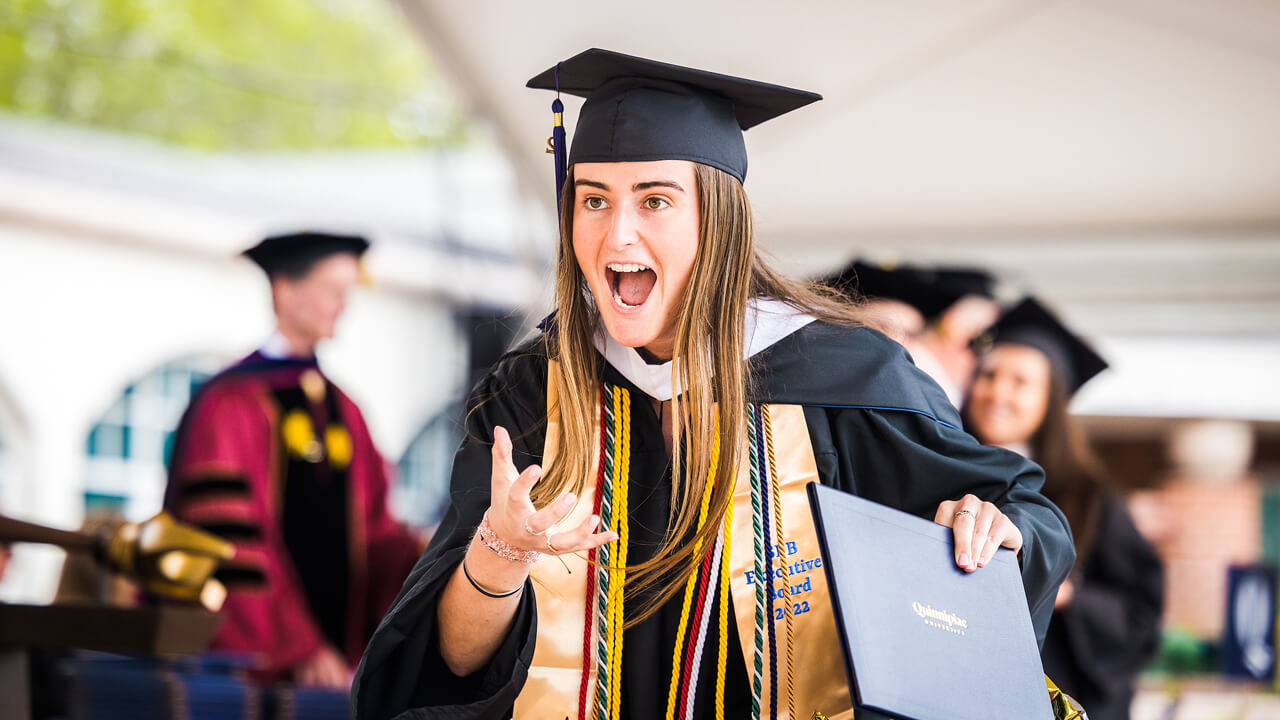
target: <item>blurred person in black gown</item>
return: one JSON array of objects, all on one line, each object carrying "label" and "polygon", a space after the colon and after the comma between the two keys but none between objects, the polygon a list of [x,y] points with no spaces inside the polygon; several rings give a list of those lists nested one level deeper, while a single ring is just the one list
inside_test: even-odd
[{"label": "blurred person in black gown", "polygon": [[966,428],[984,443],[1006,447],[1037,461],[1046,471],[1045,495],[1065,512],[1073,531],[1078,560],[1069,578],[1061,584],[1042,654],[1046,674],[1084,706],[1092,720],[1127,720],[1138,673],[1151,659],[1157,646],[1163,602],[1163,569],[1153,548],[1136,529],[1122,499],[1105,484],[1100,466],[1067,410],[1070,399],[1083,384],[1107,367],[1102,358],[1034,299],[1028,298],[1002,316],[986,335],[991,348],[980,358],[977,373],[963,410]]},{"label": "blurred person in black gown", "polygon": [[974,373],[976,358],[971,346],[971,341],[996,320],[1000,310],[993,293],[995,278],[985,270],[964,267],[893,265],[856,260],[838,272],[819,281],[864,301],[869,321],[907,349],[916,365],[940,385],[953,405],[959,407]]}]

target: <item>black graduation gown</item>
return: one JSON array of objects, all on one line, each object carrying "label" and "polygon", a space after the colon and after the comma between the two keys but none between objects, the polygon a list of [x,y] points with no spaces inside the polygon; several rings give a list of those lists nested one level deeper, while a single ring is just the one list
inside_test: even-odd
[{"label": "black graduation gown", "polygon": [[1091,720],[1128,720],[1138,672],[1153,658],[1159,640],[1163,602],[1163,570],[1156,552],[1136,529],[1121,498],[1109,493],[1103,500],[1094,544],[1071,576],[1076,585],[1073,600],[1068,606],[1054,612],[1042,651],[1045,670],[1056,684],[1083,705]]},{"label": "black graduation gown", "polygon": [[[939,387],[913,365],[904,348],[876,331],[815,322],[788,336],[751,359],[756,381],[751,401],[802,405],[822,482],[931,520],[940,502],[972,493],[998,504],[1023,532],[1022,573],[1038,639],[1043,639],[1057,586],[1072,566],[1074,551],[1064,515],[1038,492],[1044,477],[1038,466],[1014,453],[982,445],[959,429],[960,418]],[[472,393],[466,438],[454,459],[451,505],[441,526],[370,643],[355,677],[352,700],[359,720],[394,718],[508,718],[525,679],[536,639],[535,593],[530,583],[522,595],[514,626],[488,666],[463,679],[452,675],[438,653],[435,603],[460,560],[489,501],[492,430],[498,424],[512,431],[516,467],[539,462],[545,436],[547,340],[539,337],[504,357]],[[632,409],[631,523],[634,547],[656,543],[667,526],[670,474],[658,419],[643,394],[606,363],[605,379],[635,393]],[[626,632],[621,717],[642,720],[664,716],[680,596],[644,623]],[[736,622],[729,621],[730,659],[725,695],[730,717],[736,707],[749,708],[747,677],[736,643]],[[700,688],[713,687],[715,653],[707,652],[700,670]],[[710,697],[697,697],[696,717],[709,717]],[[705,644],[715,648],[713,632]]]}]

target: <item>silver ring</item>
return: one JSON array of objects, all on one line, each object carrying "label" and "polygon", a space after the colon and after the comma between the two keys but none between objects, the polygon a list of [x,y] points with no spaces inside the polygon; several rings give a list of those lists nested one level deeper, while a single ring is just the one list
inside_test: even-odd
[{"label": "silver ring", "polygon": [[547,551],[551,554],[556,555],[560,552],[553,546],[551,538],[553,538],[549,533],[546,537],[546,545]]},{"label": "silver ring", "polygon": [[[523,525],[523,529],[529,534],[534,536],[538,536],[544,534],[539,532],[535,532],[530,526],[528,522],[528,518],[525,518]],[[545,530],[542,532],[546,532]]]},{"label": "silver ring", "polygon": [[967,509],[962,509],[954,513],[953,517],[953,521],[958,518],[962,515],[967,515],[976,522],[977,517],[971,510]]}]

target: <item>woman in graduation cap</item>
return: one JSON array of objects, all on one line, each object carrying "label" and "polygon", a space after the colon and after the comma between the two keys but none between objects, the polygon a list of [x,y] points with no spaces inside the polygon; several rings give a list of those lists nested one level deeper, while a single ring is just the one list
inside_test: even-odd
[{"label": "woman in graduation cap", "polygon": [[1163,600],[1162,568],[1154,549],[1136,530],[1121,498],[1106,487],[1100,467],[1067,409],[1071,397],[1086,382],[1107,367],[1105,361],[1034,298],[1028,298],[1004,314],[988,332],[992,347],[983,355],[963,413],[967,428],[982,442],[1016,450],[1043,465],[1046,475],[1044,493],[1064,511],[1073,529],[1078,561],[1070,576],[1060,587],[1042,654],[1046,673],[1088,711],[1091,720],[1127,720],[1138,673],[1151,660],[1158,642]]},{"label": "woman in graduation cap", "polygon": [[959,429],[959,416],[939,388],[912,365],[900,345],[859,324],[855,310],[772,271],[757,254],[744,182],[747,164],[743,130],[819,99],[812,93],[591,49],[534,78],[528,85],[585,96],[563,177],[555,313],[544,333],[505,356],[472,392],[466,439],[454,460],[451,509],[371,642],[357,674],[353,701],[359,718],[575,718],[850,717],[852,708],[805,488],[814,479],[955,528],[957,564],[972,572],[1003,546],[1018,551],[1031,611],[1043,633],[1055,590],[1074,557],[1064,518],[1039,492],[1040,468],[1013,453],[983,446]]}]

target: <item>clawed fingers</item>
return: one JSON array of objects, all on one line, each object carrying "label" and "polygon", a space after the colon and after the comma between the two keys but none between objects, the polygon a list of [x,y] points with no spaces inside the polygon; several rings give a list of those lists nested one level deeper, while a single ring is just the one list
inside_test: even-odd
[{"label": "clawed fingers", "polygon": [[[532,504],[529,499],[529,492],[542,476],[542,468],[538,465],[530,465],[521,472],[517,470],[513,460],[513,445],[508,431],[503,426],[495,426],[494,431],[494,440],[492,451],[491,505],[498,511],[497,515],[504,515],[511,511],[517,517],[532,511]],[[496,521],[491,516],[491,522]]]},{"label": "clawed fingers", "polygon": [[597,548],[610,542],[616,541],[619,537],[616,532],[608,531],[589,535],[580,545],[576,551],[585,551]]},{"label": "clawed fingers", "polygon": [[570,492],[563,495],[555,501],[540,510],[529,515],[523,522],[525,532],[534,535],[543,535],[572,510],[577,498],[575,494]]},{"label": "clawed fingers", "polygon": [[558,554],[572,553],[590,550],[617,539],[619,534],[609,531],[594,533],[599,525],[600,519],[598,515],[592,515],[574,528],[552,534],[548,538],[549,543]]},{"label": "clawed fingers", "polygon": [[619,538],[615,532],[595,532],[601,519],[596,515],[590,516],[572,528],[557,530],[555,526],[571,512],[578,499],[574,493],[566,493],[548,505],[535,511],[530,496],[531,490],[541,477],[543,469],[537,465],[530,465],[521,472],[516,468],[513,458],[513,444],[509,432],[503,426],[495,426],[493,434],[492,459],[491,503],[488,517],[496,535],[515,547],[554,554],[569,554],[593,549]]},{"label": "clawed fingers", "polygon": [[510,485],[507,492],[507,500],[515,507],[527,508],[531,506],[529,495],[533,487],[541,477],[542,471],[540,465],[530,465],[521,472]]},{"label": "clawed fingers", "polygon": [[498,490],[497,483],[513,483],[519,474],[512,460],[512,443],[509,434],[505,428],[497,425],[494,429],[494,440],[492,448],[492,477],[495,484],[494,490]]}]

